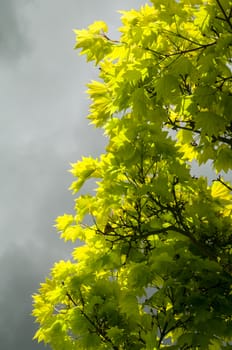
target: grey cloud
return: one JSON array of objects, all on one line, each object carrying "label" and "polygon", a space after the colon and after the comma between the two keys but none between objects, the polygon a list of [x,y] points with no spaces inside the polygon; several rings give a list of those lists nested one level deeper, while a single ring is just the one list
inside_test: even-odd
[{"label": "grey cloud", "polygon": [[[0,289],[0,307],[1,311],[0,326],[0,330],[1,348],[5,350],[12,349],[16,349],[32,350],[32,338],[36,328],[31,315],[31,295],[37,287],[38,279],[43,277],[43,273],[46,273],[46,268],[43,260],[33,244],[31,244],[25,247],[20,247],[20,245],[11,245],[1,257],[0,262],[1,267],[0,276],[1,280]],[[35,342],[33,345],[33,349],[43,349],[44,345],[39,345]],[[33,249],[33,260],[31,257]]]},{"label": "grey cloud", "polygon": [[96,78],[96,69],[90,64],[86,64],[84,57],[79,57],[73,49],[75,38],[72,28],[83,28],[95,20],[105,20],[109,25],[110,33],[115,36],[118,25],[120,16],[115,10],[136,7],[142,4],[143,0],[124,1],[92,0],[47,1],[39,0],[0,0],[0,71],[1,75],[0,90],[1,101],[0,108],[0,209],[1,213],[0,222],[0,348],[4,350],[14,350],[49,349],[31,340],[36,327],[31,316],[31,294],[37,291],[39,283],[43,281],[53,263],[61,259],[69,258],[72,245],[66,244],[60,239],[53,226],[56,216],[73,211],[73,197],[68,188],[73,179],[68,171],[70,162],[75,162],[83,156],[95,156],[104,151],[105,140],[101,131],[89,126],[89,121],[85,119],[89,102],[84,92],[86,88],[85,84],[91,79]]},{"label": "grey cloud", "polygon": [[0,0],[0,61],[14,61],[19,59],[23,53],[29,49],[29,44],[28,39],[26,33],[27,27],[25,19],[23,12],[28,4],[25,0]]}]

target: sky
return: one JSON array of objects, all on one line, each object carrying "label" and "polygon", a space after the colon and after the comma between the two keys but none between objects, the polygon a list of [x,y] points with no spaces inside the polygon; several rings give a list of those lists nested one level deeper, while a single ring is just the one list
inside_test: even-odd
[{"label": "sky", "polygon": [[69,258],[72,246],[60,240],[53,226],[56,216],[72,212],[74,198],[68,189],[73,179],[69,172],[70,164],[78,160],[83,156],[96,156],[104,151],[105,140],[101,132],[90,126],[86,116],[88,112],[88,100],[85,92],[87,83],[96,77],[96,70],[74,51],[75,36],[72,30],[85,28],[95,20],[102,20],[108,23],[111,36],[117,35],[116,29],[120,24],[120,15],[116,10],[139,8],[146,0],[65,0],[0,0],[0,118],[1,122],[0,133],[0,211],[0,344],[1,350],[38,350],[49,348],[32,340],[36,327],[31,316],[32,306],[31,295],[37,291],[39,283],[43,281],[55,261]]},{"label": "sky", "polygon": [[105,140],[101,132],[90,126],[86,118],[89,102],[85,93],[87,83],[92,79],[96,79],[96,69],[74,50],[75,36],[72,30],[85,28],[95,20],[105,20],[109,26],[109,36],[117,36],[117,28],[120,24],[120,14],[116,11],[141,7],[145,0],[5,0],[0,0],[0,150],[0,211],[0,346],[2,350],[41,350],[50,348],[31,340],[37,327],[31,314],[32,308],[32,296],[49,273],[50,269],[55,261],[69,258],[72,246],[60,240],[53,226],[55,218],[60,215],[73,212],[73,196],[68,189],[73,179],[69,172],[70,164],[79,160],[83,156],[96,156],[104,151]]}]

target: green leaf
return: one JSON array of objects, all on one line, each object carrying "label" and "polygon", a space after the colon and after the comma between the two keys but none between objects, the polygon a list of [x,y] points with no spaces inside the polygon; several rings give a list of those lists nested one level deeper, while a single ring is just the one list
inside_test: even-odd
[{"label": "green leaf", "polygon": [[231,168],[232,170],[232,154],[231,150],[228,146],[222,145],[224,146],[220,146],[217,151],[217,154],[215,162],[215,169],[219,172],[223,170],[224,172],[228,172]]},{"label": "green leaf", "polygon": [[199,112],[196,116],[196,128],[202,130],[202,133],[209,136],[217,135],[219,132],[224,130],[225,126],[225,120],[221,117],[212,112],[208,112],[206,111],[204,112]]}]

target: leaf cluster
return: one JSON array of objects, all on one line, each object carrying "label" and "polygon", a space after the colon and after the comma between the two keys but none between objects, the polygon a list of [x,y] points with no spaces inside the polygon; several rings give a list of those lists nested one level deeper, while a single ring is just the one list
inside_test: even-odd
[{"label": "leaf cluster", "polygon": [[50,344],[53,349],[116,349],[182,349],[229,349],[231,345],[232,313],[232,205],[231,184],[219,175],[210,185],[206,177],[192,177],[190,161],[194,159],[200,164],[211,160],[215,170],[228,172],[232,169],[231,68],[232,21],[232,2],[227,0],[170,0],[166,1],[154,0],[137,10],[122,11],[122,26],[119,30],[121,35],[119,40],[109,39],[105,22],[96,22],[87,29],[75,31],[77,38],[76,48],[99,67],[99,80],[88,83],[88,94],[91,100],[89,118],[96,127],[101,127],[108,139],[106,152],[97,159],[86,157],[72,166],[71,172],[75,178],[71,188],[75,194],[90,179],[94,180],[96,192],[78,196],[75,201],[75,215],[66,214],[57,218],[56,226],[63,239],[79,243],[72,253],[72,259],[55,264],[48,278],[34,297],[34,315],[40,327],[34,338]]}]

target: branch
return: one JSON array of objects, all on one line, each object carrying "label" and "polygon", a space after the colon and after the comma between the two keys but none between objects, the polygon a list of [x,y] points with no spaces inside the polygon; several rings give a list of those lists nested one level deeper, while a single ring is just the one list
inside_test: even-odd
[{"label": "branch", "polygon": [[141,238],[148,238],[149,236],[162,234],[163,233],[167,233],[168,235],[168,231],[173,231],[182,235],[183,236],[187,237],[199,250],[203,255],[204,256],[209,258],[210,260],[217,261],[217,256],[206,246],[201,243],[194,237],[190,231],[183,230],[179,228],[174,225],[171,225],[165,228],[161,228],[141,235]]},{"label": "branch", "polygon": [[[104,341],[111,344],[113,350],[119,350],[117,346],[115,346],[111,340],[107,335],[104,330],[103,330],[93,321],[91,319],[85,312],[84,309],[84,305],[82,305],[83,309],[80,309],[81,314],[85,317],[88,322],[93,326],[95,330]],[[70,293],[67,292],[66,295],[68,298],[73,304],[73,305],[77,307],[78,305],[70,294]],[[81,297],[81,298],[83,302],[82,294]]]},{"label": "branch", "polygon": [[[173,123],[169,117],[168,122],[165,123],[167,126],[168,124],[172,126],[174,130],[181,129],[193,132],[198,134],[202,134],[202,131],[200,130],[194,129],[193,127],[183,126],[177,125],[178,121],[174,121]],[[214,142],[219,141],[229,145],[232,146],[232,138],[227,138],[223,136],[217,135],[219,136],[216,136],[212,135],[212,142]]]},{"label": "branch", "polygon": [[224,9],[219,0],[216,0],[216,1],[224,16],[226,21],[229,25],[232,30],[232,23],[230,21],[230,17],[228,17]]},{"label": "branch", "polygon": [[[178,32],[173,32],[165,29],[163,29],[163,32],[166,32],[172,35],[176,36],[189,42],[198,46],[202,46],[205,44],[202,44],[184,36]],[[176,30],[178,31],[178,29]],[[170,41],[170,38],[169,39]]]},{"label": "branch", "polygon": [[160,56],[160,57],[167,58],[178,55],[182,55],[187,53],[196,51],[201,50],[216,44],[218,42],[216,41],[213,42],[208,44],[201,45],[197,47],[189,49],[184,50],[180,50],[172,53],[166,54],[161,53],[147,47],[143,48],[144,49],[153,53]]},{"label": "branch", "polygon": [[182,121],[173,121],[169,118],[168,117],[168,122],[164,123],[167,125],[171,125],[172,126],[174,130],[179,129],[181,129],[197,133],[197,134],[201,134],[201,131],[199,130],[194,129],[193,127],[181,126],[176,123],[180,123]]},{"label": "branch", "polygon": [[[200,44],[177,33],[171,33],[182,38],[196,45],[200,45],[199,46],[194,48],[183,50],[178,50],[172,53],[166,54],[159,52],[148,47],[138,46],[139,47],[144,50],[151,52],[156,55],[161,59],[165,59],[174,56],[179,56],[187,53],[196,51],[201,50],[216,44],[218,42],[217,41],[207,44]],[[117,40],[113,40],[110,38],[109,38],[104,32],[100,35],[108,41],[114,44],[120,44],[127,45],[127,43],[122,41]]]},{"label": "branch", "polygon": [[217,181],[224,185],[228,190],[232,191],[232,187],[225,183],[221,178],[221,176],[217,176],[219,177],[215,180],[212,181]]},{"label": "branch", "polygon": [[217,140],[225,143],[231,146],[232,146],[232,139],[231,138],[229,139],[225,138],[227,137],[220,136],[216,136],[218,137],[213,136],[214,138],[214,140],[218,141]]}]

